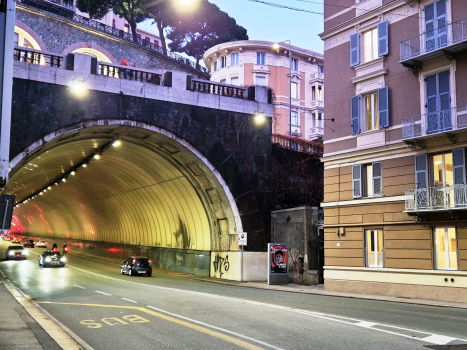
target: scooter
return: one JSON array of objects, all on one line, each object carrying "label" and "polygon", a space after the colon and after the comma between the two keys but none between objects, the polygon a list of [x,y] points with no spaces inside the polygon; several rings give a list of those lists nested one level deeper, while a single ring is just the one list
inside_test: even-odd
[{"label": "scooter", "polygon": [[69,249],[69,247],[65,244],[64,243],[63,252],[64,255],[68,253]]}]

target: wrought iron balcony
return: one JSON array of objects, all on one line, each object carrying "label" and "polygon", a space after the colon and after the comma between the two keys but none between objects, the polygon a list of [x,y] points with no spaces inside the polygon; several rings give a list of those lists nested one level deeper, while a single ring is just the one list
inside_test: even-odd
[{"label": "wrought iron balcony", "polygon": [[467,185],[453,185],[455,186],[443,187],[434,187],[411,190],[406,190],[405,195],[405,206],[407,212],[434,211],[457,209],[466,208],[467,210]]},{"label": "wrought iron balcony", "polygon": [[434,30],[425,32],[420,35],[401,42],[400,47],[400,62],[405,66],[411,66],[420,67],[421,62],[437,57],[444,56],[451,57],[453,53],[466,49],[467,35],[467,18],[438,28]]},{"label": "wrought iron balcony", "polygon": [[467,105],[459,106],[451,109],[435,112],[413,117],[407,118],[403,120],[403,139],[411,139],[440,133],[453,131],[467,128]]}]

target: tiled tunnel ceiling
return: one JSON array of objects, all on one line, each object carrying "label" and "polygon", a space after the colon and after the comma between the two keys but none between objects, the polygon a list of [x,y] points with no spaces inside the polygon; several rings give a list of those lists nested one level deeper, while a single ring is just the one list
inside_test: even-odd
[{"label": "tiled tunnel ceiling", "polygon": [[7,192],[16,196],[16,203],[21,202],[40,190],[47,189],[42,194],[16,207],[14,223],[24,232],[41,236],[51,236],[151,246],[173,247],[206,250],[211,250],[211,236],[212,224],[206,206],[189,177],[167,155],[124,137],[119,139],[121,144],[117,147],[112,146],[104,151],[100,159],[92,159],[86,167],[78,167],[74,175],[67,176],[66,182],[60,182],[48,191],[46,185],[53,183],[101,146],[109,141],[111,137],[102,135],[93,138],[87,137],[65,140],[43,148],[13,170]]}]

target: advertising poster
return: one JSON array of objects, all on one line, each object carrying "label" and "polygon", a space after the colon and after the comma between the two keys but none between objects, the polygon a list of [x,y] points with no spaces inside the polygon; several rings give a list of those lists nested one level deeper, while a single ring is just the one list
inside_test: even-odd
[{"label": "advertising poster", "polygon": [[270,270],[271,268],[271,273],[287,273],[287,246],[285,245],[273,245],[273,243],[270,247],[270,259],[271,263]]}]

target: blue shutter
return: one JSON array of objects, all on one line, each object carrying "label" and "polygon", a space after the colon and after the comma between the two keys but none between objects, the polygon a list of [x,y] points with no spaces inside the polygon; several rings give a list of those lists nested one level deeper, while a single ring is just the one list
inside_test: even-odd
[{"label": "blue shutter", "polygon": [[465,160],[465,152],[464,148],[461,148],[452,150],[453,168],[454,185],[459,185],[466,184]]},{"label": "blue shutter", "polygon": [[447,46],[447,19],[446,0],[438,0],[436,3],[436,17],[435,22],[436,29],[435,33],[436,39],[436,48],[438,49]]},{"label": "blue shutter", "polygon": [[378,23],[378,56],[380,57],[384,56],[388,54],[388,21],[383,21],[385,22]]},{"label": "blue shutter", "polygon": [[359,47],[359,33],[355,33],[350,35],[350,66],[353,67],[359,64],[360,63],[359,52],[360,54]]},{"label": "blue shutter", "polygon": [[425,52],[429,52],[435,49],[436,45],[435,44],[435,3],[430,3],[432,4],[429,4],[424,7],[425,27]]},{"label": "blue shutter", "polygon": [[362,196],[362,169],[361,165],[354,165],[352,168],[352,184],[353,198],[361,198]]},{"label": "blue shutter", "polygon": [[352,135],[359,133],[360,133],[360,96],[358,95],[351,98],[351,127]]},{"label": "blue shutter", "polygon": [[437,133],[439,129],[439,124],[438,101],[438,90],[437,75],[435,74],[426,77],[425,82],[426,80],[426,97],[427,105],[426,103],[427,113],[427,134]]},{"label": "blue shutter", "polygon": [[378,88],[378,93],[379,123],[379,127],[381,128],[388,127],[389,125],[389,108],[388,91],[388,87],[384,87],[379,89]]},{"label": "blue shutter", "polygon": [[421,154],[419,155],[415,155],[415,175],[416,189],[423,189],[428,187],[428,167],[427,154]]},{"label": "blue shutter", "polygon": [[377,162],[372,164],[373,174],[372,173],[373,179],[373,189],[374,195],[382,195],[382,166],[381,162]]},{"label": "blue shutter", "polygon": [[450,71],[446,71],[438,73],[438,82],[439,104],[439,109],[440,131],[444,131],[451,130],[452,126],[451,118],[450,103]]}]

